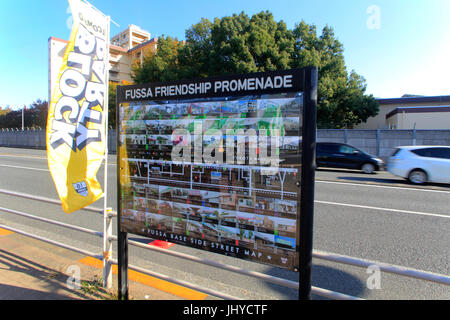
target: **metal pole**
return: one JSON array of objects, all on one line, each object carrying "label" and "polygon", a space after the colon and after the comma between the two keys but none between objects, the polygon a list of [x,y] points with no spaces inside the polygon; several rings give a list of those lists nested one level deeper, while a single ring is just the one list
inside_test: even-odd
[{"label": "metal pole", "polygon": [[301,179],[301,202],[300,207],[301,211],[299,219],[300,223],[299,268],[299,300],[311,300],[311,282],[312,260],[313,238],[314,191],[315,171],[315,141],[317,109],[317,93],[318,71],[317,67],[312,68],[306,68],[304,72],[304,104],[303,109],[304,114],[303,145]]},{"label": "metal pole", "polygon": [[111,268],[112,270],[111,257],[112,243],[110,242],[109,237],[112,233],[112,226],[110,214],[112,210],[107,207],[108,166],[108,125],[109,103],[109,54],[110,18],[111,17],[107,16],[106,48],[105,59],[105,94],[104,109],[106,114],[105,127],[105,149],[104,172],[104,190],[103,213],[103,218],[104,222],[103,231],[103,286],[108,289],[112,288],[112,275]]},{"label": "metal pole", "polygon": [[[128,242],[128,237],[126,232],[118,231],[118,300],[128,300]],[[118,225],[119,227],[119,222]]]},{"label": "metal pole", "polygon": [[119,92],[119,85],[116,88],[116,154],[117,186],[117,241],[118,285],[118,300],[128,300],[128,237],[127,233],[121,231],[122,212],[121,193],[121,176],[127,174],[127,172],[121,172],[121,165],[120,132],[121,123],[120,122],[120,107],[118,90]]},{"label": "metal pole", "polygon": [[104,213],[104,220],[103,243],[103,286],[108,289],[112,289],[112,264],[111,260],[112,256],[112,243],[109,239],[109,236],[112,235],[112,218],[110,215],[112,209],[108,207]]}]

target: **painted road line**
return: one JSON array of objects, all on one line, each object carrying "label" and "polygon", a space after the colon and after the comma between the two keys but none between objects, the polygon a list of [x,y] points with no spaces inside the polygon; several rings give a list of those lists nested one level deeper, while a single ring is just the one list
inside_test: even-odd
[{"label": "painted road line", "polygon": [[375,210],[381,211],[385,211],[397,213],[413,214],[418,215],[436,217],[441,218],[445,218],[449,219],[450,217],[449,215],[436,214],[432,213],[428,213],[412,211],[395,209],[378,207],[366,206],[361,205],[349,204],[332,202],[316,200],[314,202],[316,203],[330,205],[343,206],[357,208]]},{"label": "painted road line", "polygon": [[362,186],[377,188],[396,189],[400,190],[417,191],[429,192],[450,194],[450,191],[441,190],[429,189],[402,187],[391,186],[377,185],[371,184],[355,183],[337,182],[333,181],[315,180],[317,183],[334,184],[344,185],[355,186],[361,187]]},{"label": "painted road line", "polygon": [[13,232],[12,231],[1,228],[0,229],[0,236],[5,236],[15,233]]},{"label": "painted road line", "polygon": [[[192,300],[206,300],[207,295],[201,292],[197,291],[163,280],[132,270],[128,270],[128,279],[132,281],[140,283],[154,288],[177,296],[185,299]],[[87,257],[80,260],[79,262],[86,265],[94,267],[98,269],[103,269],[103,263],[101,260],[90,257]],[[112,270],[113,274],[118,274],[117,265],[113,265]]]},{"label": "painted road line", "polygon": [[10,165],[0,164],[0,167],[6,167],[20,169],[30,170],[39,171],[44,171],[49,172],[49,170],[48,169],[34,168],[28,167],[16,166]]},{"label": "painted road line", "polygon": [[[47,157],[34,156],[28,155],[10,154],[0,154],[0,157],[9,157],[26,158],[30,158],[34,159],[47,160]],[[108,165],[115,166],[116,164],[117,163],[108,161]]]},{"label": "painted road line", "polygon": [[[37,171],[41,171],[50,172],[49,169],[36,168],[30,167],[15,166],[11,165],[0,164],[0,167],[6,167],[19,169],[30,170]],[[114,164],[110,164],[108,165],[112,165]]]},{"label": "painted road line", "polygon": [[31,158],[38,159],[47,160],[47,157],[34,156],[30,155],[8,154],[0,154],[0,157],[10,157],[27,158]]}]

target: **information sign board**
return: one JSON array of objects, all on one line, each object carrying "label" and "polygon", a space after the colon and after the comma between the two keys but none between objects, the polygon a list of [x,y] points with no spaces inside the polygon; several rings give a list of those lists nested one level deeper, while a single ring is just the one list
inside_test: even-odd
[{"label": "information sign board", "polygon": [[[314,134],[305,134],[305,121],[316,121],[305,117],[305,73],[312,69],[295,69],[291,70],[228,76],[222,77],[118,87],[117,97],[118,113],[118,184],[119,232],[136,234],[221,254],[298,271],[299,262],[301,202],[311,200],[302,200],[302,186],[314,187],[313,181],[302,181],[302,171],[305,167],[304,145],[314,145]],[[313,169],[312,157],[306,168]]]}]

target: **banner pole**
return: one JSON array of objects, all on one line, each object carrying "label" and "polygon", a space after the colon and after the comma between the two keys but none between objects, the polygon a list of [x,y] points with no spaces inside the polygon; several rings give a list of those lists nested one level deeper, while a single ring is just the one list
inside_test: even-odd
[{"label": "banner pole", "polygon": [[110,215],[110,211],[107,206],[108,176],[108,154],[109,150],[108,146],[109,142],[109,85],[109,56],[110,34],[110,16],[107,16],[106,48],[105,59],[105,74],[106,72],[105,81],[105,91],[104,114],[106,114],[105,125],[105,145],[104,168],[104,190],[103,213],[104,226],[103,231],[103,286],[108,289],[112,288],[112,274],[111,270],[112,268],[111,261],[112,243],[110,240],[110,235],[112,235],[112,219]]}]

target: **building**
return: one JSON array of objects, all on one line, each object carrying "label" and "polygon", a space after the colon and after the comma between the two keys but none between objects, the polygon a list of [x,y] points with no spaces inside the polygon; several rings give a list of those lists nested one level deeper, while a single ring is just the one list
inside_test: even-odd
[{"label": "building", "polygon": [[445,106],[428,106],[406,107],[398,107],[386,115],[386,121],[390,129],[450,129],[450,104]]},{"label": "building", "polygon": [[137,46],[141,44],[150,40],[150,34],[148,31],[142,30],[140,27],[130,24],[127,29],[112,37],[111,40],[111,45],[117,46],[122,48],[128,51]]},{"label": "building", "polygon": [[379,114],[375,117],[371,117],[364,123],[355,126],[355,129],[450,129],[450,96],[421,96],[405,97],[400,98],[382,99],[377,99],[380,106]]},{"label": "building", "polygon": [[[113,83],[120,83],[124,84],[132,82],[132,70],[135,63],[142,65],[144,57],[151,52],[155,52],[157,48],[157,38],[150,38],[150,33],[141,29],[137,26],[133,25],[129,25],[127,29],[112,37],[110,45],[109,59],[110,65],[109,80]],[[48,41],[49,59],[49,73],[48,77],[49,85],[49,101],[51,100],[53,88],[59,73],[68,41],[54,37],[50,37]]]}]

